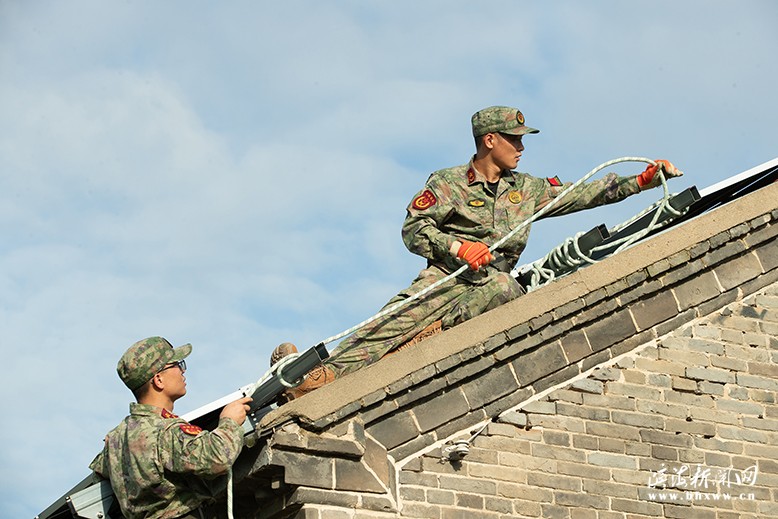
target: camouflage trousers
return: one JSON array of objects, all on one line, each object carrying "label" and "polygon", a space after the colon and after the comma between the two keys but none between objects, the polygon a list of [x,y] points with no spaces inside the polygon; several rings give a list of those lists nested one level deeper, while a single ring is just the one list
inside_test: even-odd
[{"label": "camouflage trousers", "polygon": [[[421,299],[415,301],[391,314],[365,326],[341,342],[324,364],[331,368],[338,377],[374,363],[389,352],[405,343],[433,322],[441,319],[444,330],[516,298],[524,293],[522,288],[510,274],[489,268],[485,276],[460,276],[441,285]],[[422,271],[410,286],[389,301],[384,308],[404,300],[444,278],[448,274],[437,266],[430,266]]]}]

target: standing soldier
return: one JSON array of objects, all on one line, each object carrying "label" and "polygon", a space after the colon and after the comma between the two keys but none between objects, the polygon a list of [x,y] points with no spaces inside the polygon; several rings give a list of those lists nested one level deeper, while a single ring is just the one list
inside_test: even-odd
[{"label": "standing soldier", "polygon": [[130,403],[130,414],[114,429],[107,434],[103,450],[89,466],[99,476],[109,480],[120,505],[123,516],[128,519],[185,518],[199,519],[203,517],[198,508],[226,488],[226,475],[243,448],[243,431],[241,426],[248,410],[249,397],[236,400],[223,408],[217,428],[212,431],[205,431],[173,414],[174,402],[186,394],[185,359],[191,352],[192,346],[188,344],[175,348],[162,337],[151,337],[140,341],[131,346],[120,359],[117,369],[120,378],[133,393],[138,403]]},{"label": "standing soldier", "polygon": [[[290,397],[296,397],[334,379],[376,361],[389,352],[410,341],[414,342],[453,326],[522,295],[524,291],[509,272],[517,262],[528,241],[529,225],[491,253],[488,248],[545,206],[571,185],[556,178],[540,178],[515,171],[524,149],[522,139],[525,134],[537,134],[539,130],[526,126],[522,112],[512,107],[494,106],[476,112],[471,120],[477,152],[468,163],[434,172],[408,206],[402,233],[404,242],[410,251],[427,259],[427,266],[409,287],[390,300],[385,307],[398,303],[442,279],[466,263],[470,270],[440,286],[428,295],[364,327],[343,341],[324,364],[312,372],[303,385],[290,392]],[[544,216],[562,215],[622,200],[643,190],[661,185],[657,166],[651,165],[639,175],[624,177],[609,172],[604,178],[577,186]],[[682,175],[670,162],[659,160],[666,177]],[[286,342],[275,350],[270,362],[296,349]]]}]

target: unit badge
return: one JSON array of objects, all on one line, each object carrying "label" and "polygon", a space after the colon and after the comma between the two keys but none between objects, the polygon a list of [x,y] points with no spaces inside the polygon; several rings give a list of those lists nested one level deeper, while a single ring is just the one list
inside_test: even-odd
[{"label": "unit badge", "polygon": [[556,177],[551,177],[547,178],[547,180],[551,186],[558,187],[562,186],[562,183],[558,176],[554,176]]},{"label": "unit badge", "polygon": [[520,111],[517,110],[516,117],[517,122],[521,125],[524,125],[525,123],[525,119],[523,115]]},{"label": "unit badge", "polygon": [[204,430],[202,428],[196,425],[190,424],[180,424],[179,427],[183,433],[190,435],[195,436]]},{"label": "unit badge", "polygon": [[481,207],[485,205],[485,201],[483,200],[478,199],[475,199],[468,201],[468,205],[472,206],[473,207]]},{"label": "unit badge", "polygon": [[467,179],[468,183],[471,183],[475,181],[475,177],[476,178],[474,169],[471,167],[470,167],[467,172]]},{"label": "unit badge", "polygon": [[419,210],[425,210],[435,205],[437,200],[434,194],[428,189],[423,192],[413,200],[412,205],[413,208]]},{"label": "unit badge", "polygon": [[522,194],[518,191],[510,191],[508,195],[508,198],[511,203],[516,204],[520,203],[522,200]]}]

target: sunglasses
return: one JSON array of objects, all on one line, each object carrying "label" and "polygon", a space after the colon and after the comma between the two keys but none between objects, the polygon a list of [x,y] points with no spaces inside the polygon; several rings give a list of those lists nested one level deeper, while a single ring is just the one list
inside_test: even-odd
[{"label": "sunglasses", "polygon": [[166,365],[160,370],[157,372],[160,373],[171,368],[175,367],[178,367],[181,371],[182,373],[186,371],[186,364],[185,360],[181,360],[176,362],[170,363]]}]

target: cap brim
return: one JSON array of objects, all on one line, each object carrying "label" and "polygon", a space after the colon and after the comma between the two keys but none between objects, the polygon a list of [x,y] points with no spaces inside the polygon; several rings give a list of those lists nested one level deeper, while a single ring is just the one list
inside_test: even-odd
[{"label": "cap brim", "polygon": [[499,132],[504,133],[512,135],[536,134],[541,132],[537,129],[525,126],[521,126],[511,130]]},{"label": "cap brim", "polygon": [[188,343],[174,349],[173,352],[174,352],[172,357],[169,362],[174,362],[182,360],[189,356],[192,350],[192,345]]}]

